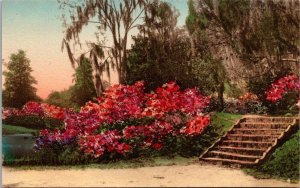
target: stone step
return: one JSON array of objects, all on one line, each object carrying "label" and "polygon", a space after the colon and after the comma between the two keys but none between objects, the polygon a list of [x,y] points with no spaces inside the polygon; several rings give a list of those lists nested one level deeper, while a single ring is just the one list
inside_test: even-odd
[{"label": "stone step", "polygon": [[257,148],[251,148],[239,147],[223,146],[218,146],[214,148],[218,149],[216,150],[230,152],[241,154],[250,155],[262,155],[267,148],[268,147],[259,149]]},{"label": "stone step", "polygon": [[241,165],[247,166],[256,165],[263,161],[262,157],[266,158],[265,157],[270,154],[265,152],[273,151],[269,149],[274,146],[276,142],[283,134],[288,133],[285,131],[291,131],[291,127],[296,125],[295,117],[264,117],[258,116],[256,117],[245,117],[240,120],[229,132],[210,148],[201,155],[201,159],[205,161],[216,162],[220,162],[223,164],[233,164],[243,166]]},{"label": "stone step", "polygon": [[266,148],[273,145],[273,142],[269,142],[255,141],[247,141],[231,140],[224,140],[222,141],[221,141],[220,145],[223,146],[237,147],[254,148],[260,148],[258,149]]},{"label": "stone step", "polygon": [[230,133],[237,134],[258,134],[256,133],[271,135],[279,135],[287,129],[274,129],[258,128],[251,128],[253,129],[247,128],[235,128],[231,130]]},{"label": "stone step", "polygon": [[226,138],[229,140],[233,140],[248,141],[275,141],[278,137],[278,135],[263,135],[259,134],[261,135],[255,134],[227,134]]},{"label": "stone step", "polygon": [[236,160],[254,161],[252,162],[256,161],[255,160],[260,158],[262,156],[248,155],[235,153],[229,152],[219,151],[213,150],[209,152],[208,153],[208,157],[221,158],[231,159]]},{"label": "stone step", "polygon": [[211,162],[222,162],[222,164],[231,164],[231,163],[243,165],[252,165],[256,163],[250,161],[236,160],[229,159],[217,158],[207,157],[209,158],[200,158],[203,160]]},{"label": "stone step", "polygon": [[251,123],[243,122],[236,126],[236,128],[240,128],[257,129],[286,129],[289,125],[290,124],[282,123]]},{"label": "stone step", "polygon": [[255,117],[251,118],[249,117],[244,120],[247,122],[279,122],[288,123],[292,123],[294,119],[293,117]]},{"label": "stone step", "polygon": [[240,124],[248,124],[263,125],[288,125],[288,123],[282,122],[243,122]]}]

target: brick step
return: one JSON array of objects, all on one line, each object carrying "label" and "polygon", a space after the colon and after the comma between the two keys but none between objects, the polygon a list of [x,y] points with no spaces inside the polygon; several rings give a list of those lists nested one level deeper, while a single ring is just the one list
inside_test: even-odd
[{"label": "brick step", "polygon": [[287,129],[272,129],[256,128],[258,129],[254,128],[251,129],[247,128],[235,128],[231,130],[230,133],[237,134],[246,134],[257,133],[271,135],[279,135]]},{"label": "brick step", "polygon": [[249,148],[239,147],[223,146],[217,146],[216,149],[220,151],[232,152],[235,153],[247,155],[262,155],[267,148],[268,147],[259,149],[257,148]]},{"label": "brick step", "polygon": [[209,151],[207,155],[209,156],[207,157],[222,158],[236,160],[253,161],[253,162],[257,159],[258,159],[262,156],[249,155],[245,155],[236,153],[228,152],[213,150],[211,151]]},{"label": "brick step", "polygon": [[210,158],[200,158],[203,160],[211,162],[222,162],[222,164],[230,164],[235,163],[233,164],[247,165],[251,165],[255,164],[254,162],[239,160],[226,159],[220,158],[214,158],[208,157]]},{"label": "brick step", "polygon": [[243,122],[236,126],[236,128],[240,128],[257,129],[286,129],[289,125],[290,124],[282,123],[249,123]]},{"label": "brick step", "polygon": [[282,122],[243,122],[240,124],[248,124],[263,125],[288,125],[288,123]]},{"label": "brick step", "polygon": [[255,118],[246,118],[245,121],[248,122],[276,122],[291,123],[293,122],[294,118],[288,117],[257,117]]},{"label": "brick step", "polygon": [[278,137],[278,135],[263,135],[259,134],[261,135],[255,134],[227,134],[226,138],[229,140],[233,140],[248,141],[275,141]]},{"label": "brick step", "polygon": [[253,148],[257,148],[262,149],[273,145],[273,142],[267,142],[251,141],[246,141],[230,140],[225,140],[221,141],[220,145],[223,146],[238,147]]}]

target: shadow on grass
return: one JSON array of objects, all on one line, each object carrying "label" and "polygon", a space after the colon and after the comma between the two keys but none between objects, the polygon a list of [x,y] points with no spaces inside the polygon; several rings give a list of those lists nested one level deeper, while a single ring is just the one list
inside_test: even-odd
[{"label": "shadow on grass", "polygon": [[46,170],[51,169],[55,170],[74,169],[86,169],[90,168],[101,169],[118,169],[135,168],[148,167],[163,166],[182,165],[186,165],[198,163],[198,157],[194,157],[186,158],[178,156],[170,157],[161,156],[159,157],[153,157],[139,158],[127,160],[121,160],[113,162],[99,163],[84,164],[72,165],[56,165],[58,166],[52,165],[25,165],[17,166],[13,165],[13,166],[9,165],[4,167],[14,168],[14,170]]}]

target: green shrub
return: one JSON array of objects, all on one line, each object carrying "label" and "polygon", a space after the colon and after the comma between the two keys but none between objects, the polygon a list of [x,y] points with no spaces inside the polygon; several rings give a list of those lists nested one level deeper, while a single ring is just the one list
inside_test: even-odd
[{"label": "green shrub", "polygon": [[57,147],[58,148],[53,147],[43,150],[37,151],[35,158],[36,158],[37,164],[48,165],[72,165],[81,164],[88,163],[86,162],[93,160],[89,158],[83,153],[83,152],[79,150],[79,147],[75,147],[75,143],[73,147],[68,146],[68,147],[63,148]]},{"label": "green shrub", "polygon": [[64,126],[64,122],[60,120],[52,118],[37,116],[33,115],[29,115],[27,116],[11,116],[3,120],[3,124],[7,124],[12,125],[19,126],[27,128],[36,129],[43,129],[47,128],[52,129],[58,128],[59,129],[63,127]]},{"label": "green shrub", "polygon": [[267,110],[267,106],[266,108],[261,102],[257,101],[249,101],[245,103],[246,113],[255,114],[266,114]]},{"label": "green shrub", "polygon": [[69,145],[66,147],[61,148],[60,146],[55,146],[55,145],[50,148],[45,149],[36,151],[33,153],[26,155],[25,155],[20,158],[9,159],[5,159],[4,164],[4,165],[9,166],[31,165],[72,165],[85,164],[88,162],[94,162],[96,161],[90,158],[89,158],[81,151],[74,144],[73,147]]}]

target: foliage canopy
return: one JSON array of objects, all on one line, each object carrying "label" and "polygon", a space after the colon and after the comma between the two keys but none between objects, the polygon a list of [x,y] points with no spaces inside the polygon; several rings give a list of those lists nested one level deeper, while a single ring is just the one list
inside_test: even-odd
[{"label": "foliage canopy", "polygon": [[36,94],[36,89],[33,85],[37,83],[34,77],[31,75],[32,69],[30,66],[30,60],[26,57],[26,53],[22,50],[20,50],[15,54],[11,54],[10,61],[6,64],[7,70],[3,72],[5,78],[4,85],[5,89],[3,91],[3,107],[14,107],[18,108],[23,106],[26,102],[31,101],[42,101]]}]

